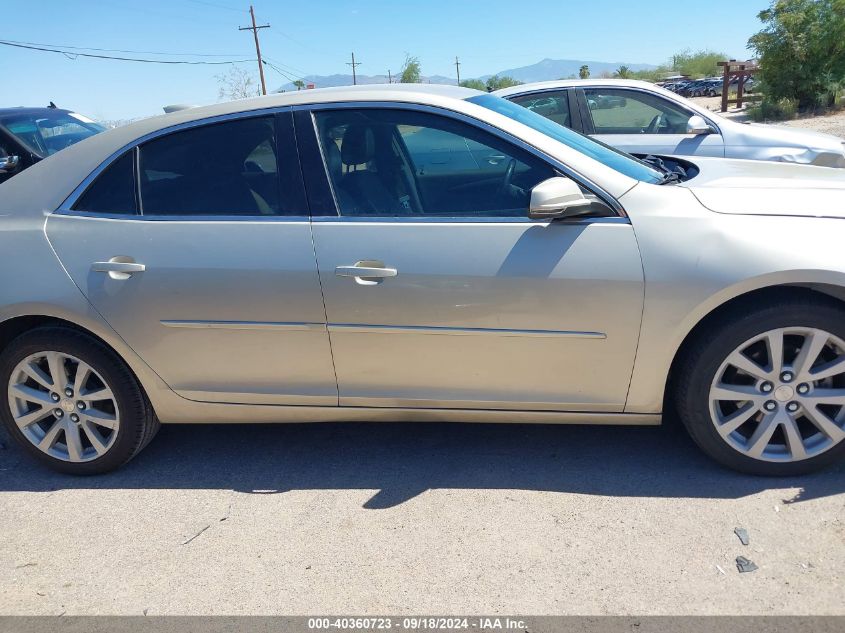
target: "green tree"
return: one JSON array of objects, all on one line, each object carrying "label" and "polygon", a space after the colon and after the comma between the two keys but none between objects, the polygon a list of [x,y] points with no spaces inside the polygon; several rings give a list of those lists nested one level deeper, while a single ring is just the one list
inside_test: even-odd
[{"label": "green tree", "polygon": [[469,79],[461,82],[460,85],[463,87],[470,88],[483,91],[486,90],[486,84],[479,79]]},{"label": "green tree", "polygon": [[763,29],[749,39],[749,45],[758,55],[761,68],[762,90],[765,99],[771,102],[787,99],[796,99],[800,108],[826,107],[833,104],[845,81],[845,0],[774,0],[768,9],[762,11],[757,15],[763,24]]},{"label": "green tree", "polygon": [[673,60],[672,68],[676,73],[686,75],[692,78],[698,78],[717,75],[720,69],[717,63],[729,59],[725,53],[706,49],[693,52],[689,48],[674,55]]},{"label": "green tree", "polygon": [[501,76],[495,75],[487,79],[485,88],[489,91],[492,91],[521,84],[521,82],[509,76]]},{"label": "green tree", "polygon": [[400,73],[400,83],[420,83],[421,79],[421,66],[418,58],[406,53],[406,57]]},{"label": "green tree", "polygon": [[589,66],[587,65],[582,65],[579,70],[579,77],[582,79],[587,79],[590,77],[590,73]]},{"label": "green tree", "polygon": [[666,76],[672,74],[671,69],[668,65],[661,65],[654,69],[645,69],[631,72],[631,78],[645,81],[658,82]]},{"label": "green tree", "polygon": [[294,83],[293,84],[297,89],[298,91],[304,88],[306,86],[305,85],[304,81],[300,80],[296,80],[292,82]]},{"label": "green tree", "polygon": [[631,78],[632,74],[630,68],[625,65],[620,65],[620,67],[615,71],[614,76],[618,78],[626,79]]}]

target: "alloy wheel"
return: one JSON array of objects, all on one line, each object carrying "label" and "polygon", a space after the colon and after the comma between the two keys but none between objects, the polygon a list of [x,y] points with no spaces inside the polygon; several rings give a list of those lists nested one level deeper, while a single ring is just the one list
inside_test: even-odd
[{"label": "alloy wheel", "polygon": [[52,457],[69,462],[87,462],[104,456],[115,442],[120,422],[119,412],[114,393],[99,373],[79,358],[58,351],[44,351],[27,356],[12,371],[8,387],[9,406],[15,423],[25,438],[40,450]]},{"label": "alloy wheel", "polygon": [[730,354],[717,371],[709,391],[710,417],[721,437],[736,450],[754,459],[775,462],[794,462],[810,458],[827,451],[845,439],[845,341],[821,329],[802,327],[788,327],[767,331],[741,344]]}]

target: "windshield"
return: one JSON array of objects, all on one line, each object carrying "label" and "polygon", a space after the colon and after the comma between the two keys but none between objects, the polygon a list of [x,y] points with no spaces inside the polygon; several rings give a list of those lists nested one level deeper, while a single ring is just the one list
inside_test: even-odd
[{"label": "windshield", "polygon": [[524,107],[490,94],[472,96],[467,101],[477,104],[517,121],[562,143],[584,154],[625,175],[638,180],[651,183],[659,183],[664,179],[662,174],[636,158],[558,124]]},{"label": "windshield", "polygon": [[47,110],[42,112],[10,115],[0,118],[0,125],[21,141],[32,151],[43,158],[82,140],[105,130],[105,128],[84,116],[74,113]]}]

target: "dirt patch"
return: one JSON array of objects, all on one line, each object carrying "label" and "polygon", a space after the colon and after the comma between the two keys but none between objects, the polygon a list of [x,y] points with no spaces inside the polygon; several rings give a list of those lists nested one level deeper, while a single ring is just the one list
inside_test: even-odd
[{"label": "dirt patch", "polygon": [[781,122],[778,124],[793,127],[798,127],[835,135],[841,138],[845,139],[845,110],[837,113],[823,116],[804,118]]},{"label": "dirt patch", "polygon": [[[801,128],[834,135],[845,139],[845,110],[835,113],[821,116],[803,117],[786,121],[771,122],[770,124]],[[733,108],[725,113],[720,113],[721,103],[721,97],[703,97],[689,99],[698,105],[721,116],[735,120],[742,121],[747,120],[746,110]]]}]

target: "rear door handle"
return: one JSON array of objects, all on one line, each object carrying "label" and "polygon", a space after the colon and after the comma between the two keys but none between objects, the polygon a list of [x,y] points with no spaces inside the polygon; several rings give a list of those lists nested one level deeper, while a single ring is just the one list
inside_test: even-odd
[{"label": "rear door handle", "polygon": [[383,282],[384,278],[396,277],[398,273],[397,269],[385,266],[383,262],[370,260],[360,261],[353,265],[339,266],[335,268],[335,275],[342,277],[354,277],[357,284],[364,285],[375,285]]},{"label": "rear door handle", "polygon": [[122,256],[112,258],[108,261],[94,262],[91,266],[91,272],[97,272],[108,273],[110,278],[117,280],[122,280],[129,279],[132,274],[145,272],[145,265],[134,261],[130,258]]}]

